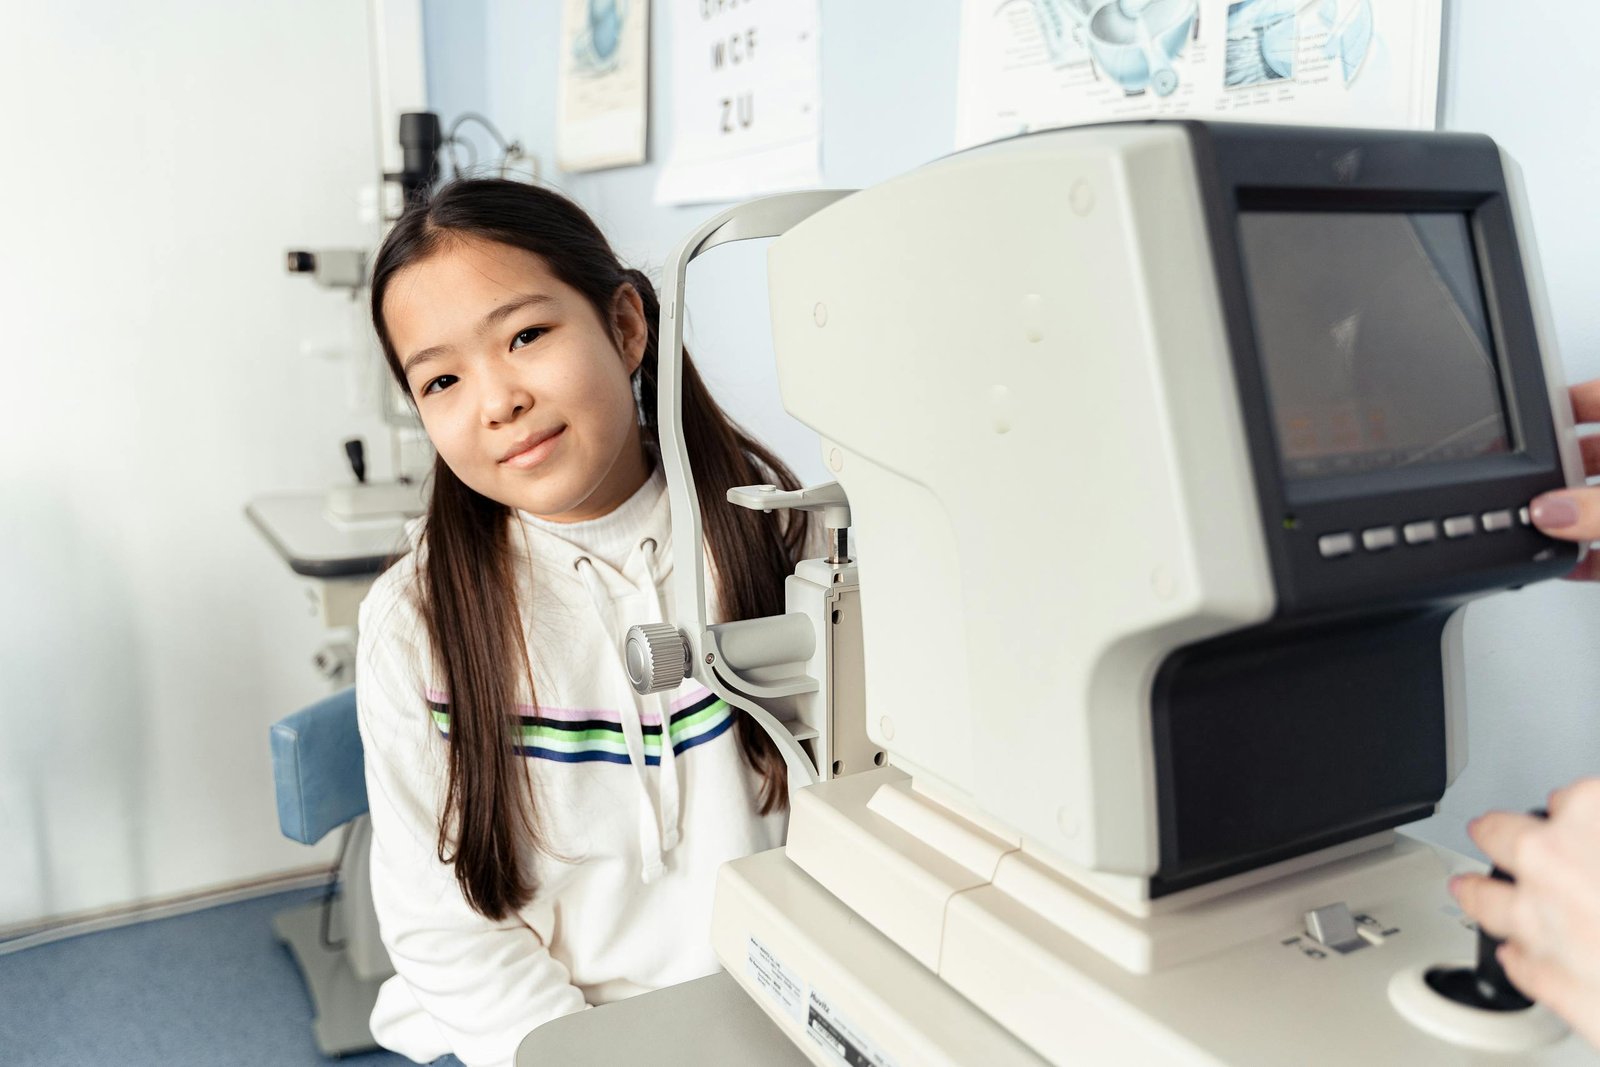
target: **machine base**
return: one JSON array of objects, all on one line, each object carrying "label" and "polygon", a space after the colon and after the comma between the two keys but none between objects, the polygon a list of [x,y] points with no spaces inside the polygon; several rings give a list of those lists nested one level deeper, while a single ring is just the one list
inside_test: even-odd
[{"label": "machine base", "polygon": [[[808,853],[805,870],[784,849],[746,858],[723,867],[718,885],[712,942],[723,965],[815,1064],[1041,1065],[1086,1062],[1182,1063],[1181,1064],[1503,1063],[1505,1051],[1516,1050],[1519,1064],[1594,1064],[1594,1054],[1542,1008],[1463,1023],[1462,1012],[1494,1015],[1447,1001],[1427,989],[1424,996],[1396,977],[1444,965],[1470,953],[1475,932],[1445,891],[1450,873],[1473,866],[1464,858],[1407,839],[1140,917],[1090,905],[1052,903],[1073,892],[1069,879],[1007,877],[1027,855],[1018,851],[986,878],[974,859],[989,854],[968,836],[966,862],[947,861],[942,875],[924,854],[935,836],[909,834],[875,802],[866,780],[878,771],[806,789],[789,836],[821,848],[823,818],[836,832],[828,864]],[[1302,916],[1310,908],[1344,903],[1360,925],[1360,943],[1343,951],[1321,944],[1306,932]],[[1127,942],[1130,932],[1156,948],[1137,955],[1147,966],[1128,968],[1093,946]],[[1438,996],[1438,1011],[1416,1001]],[[883,772],[883,788],[894,789],[892,772]]]},{"label": "machine base", "polygon": [[968,1067],[1039,1067],[1044,1062],[798,869],[777,849],[723,865],[718,876],[712,942],[722,965],[810,1061],[823,1067]]}]

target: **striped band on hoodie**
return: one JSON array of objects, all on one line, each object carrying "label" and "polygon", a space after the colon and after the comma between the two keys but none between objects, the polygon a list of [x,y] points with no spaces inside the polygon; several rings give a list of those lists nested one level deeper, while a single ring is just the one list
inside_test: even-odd
[{"label": "striped band on hoodie", "polygon": [[[519,704],[520,734],[519,755],[569,763],[608,762],[625,765],[630,763],[619,712],[614,710],[537,707]],[[696,686],[694,691],[671,702],[669,733],[675,756],[710,741],[726,732],[734,721],[729,704],[702,686]],[[659,765],[662,741],[661,715],[652,708],[640,713],[646,764]],[[432,719],[442,734],[448,736],[450,718],[447,694],[431,690],[426,694]]]}]

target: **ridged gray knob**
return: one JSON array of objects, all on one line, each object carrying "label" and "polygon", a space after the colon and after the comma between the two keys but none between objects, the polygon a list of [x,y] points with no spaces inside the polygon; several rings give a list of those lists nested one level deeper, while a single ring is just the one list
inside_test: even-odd
[{"label": "ridged gray knob", "polygon": [[674,626],[662,622],[631,626],[626,638],[624,651],[627,672],[634,687],[642,695],[676,688],[689,673],[686,641]]}]

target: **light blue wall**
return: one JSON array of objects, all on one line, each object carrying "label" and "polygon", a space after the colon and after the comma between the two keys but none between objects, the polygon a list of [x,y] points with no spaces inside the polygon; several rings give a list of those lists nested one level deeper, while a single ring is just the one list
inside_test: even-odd
[{"label": "light blue wall", "polygon": [[487,108],[488,78],[484,54],[487,37],[486,22],[489,5],[483,0],[425,0],[422,6],[426,72],[426,94],[431,108],[448,123],[464,111],[482,111]]},{"label": "light blue wall", "polygon": [[[948,152],[953,138],[959,4],[954,0],[822,0],[821,57],[824,185],[857,186],[881,180]],[[429,100],[447,118],[460,109],[480,109],[551,163],[555,131],[556,68],[562,0],[424,0]],[[667,2],[653,4],[649,164],[588,175],[548,175],[591,210],[618,244],[660,262],[696,222],[715,213],[718,207],[658,208],[653,203],[654,183],[673,136],[670,96],[671,28]]]},{"label": "light blue wall", "polygon": [[[1534,19],[1508,18],[1506,7],[1469,0],[1447,0],[1446,66],[1442,96],[1443,123],[1447,128],[1488,133],[1520,161],[1525,173],[1560,344],[1570,376],[1575,381],[1600,375],[1600,305],[1592,295],[1600,278],[1596,257],[1597,184],[1600,180],[1600,104],[1590,60],[1565,61]],[[1591,41],[1600,30],[1600,5],[1577,0],[1558,0],[1546,10],[1559,16],[1563,41]]]},{"label": "light blue wall", "polygon": [[[1488,132],[1520,160],[1525,172],[1562,354],[1571,381],[1600,375],[1600,303],[1594,300],[1595,189],[1600,180],[1600,114],[1586,55],[1563,43],[1600,39],[1600,5],[1559,0],[1536,18],[1511,18],[1508,7],[1477,0],[1447,0],[1441,116],[1447,128]],[[1471,766],[1420,833],[1462,850],[1471,848],[1460,826],[1488,805],[1530,806],[1556,785],[1600,766],[1600,588],[1554,583],[1474,604],[1467,625]],[[661,208],[652,203],[656,175],[671,142],[669,24],[662,1],[653,13],[650,163],[593,175],[552,174],[560,7],[558,0],[425,0],[430,100],[447,118],[463,109],[481,110],[542,157],[548,178],[588,207],[624,254],[646,269],[658,268],[680,238],[719,207]],[[821,0],[822,185],[843,188],[874,183],[948,152],[953,142],[959,14],[958,0]],[[736,247],[718,252],[696,268],[691,296],[696,358],[735,415],[772,440],[810,478],[821,481],[824,472],[809,454],[809,436],[783,415],[773,387],[759,252]]]}]

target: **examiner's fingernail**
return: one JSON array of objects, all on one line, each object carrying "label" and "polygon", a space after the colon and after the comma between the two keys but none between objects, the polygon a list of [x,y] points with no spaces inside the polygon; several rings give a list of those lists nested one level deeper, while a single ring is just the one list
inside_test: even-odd
[{"label": "examiner's fingernail", "polygon": [[1535,525],[1542,529],[1561,529],[1575,524],[1580,516],[1579,507],[1572,499],[1560,494],[1549,494],[1532,501],[1530,515]]}]

